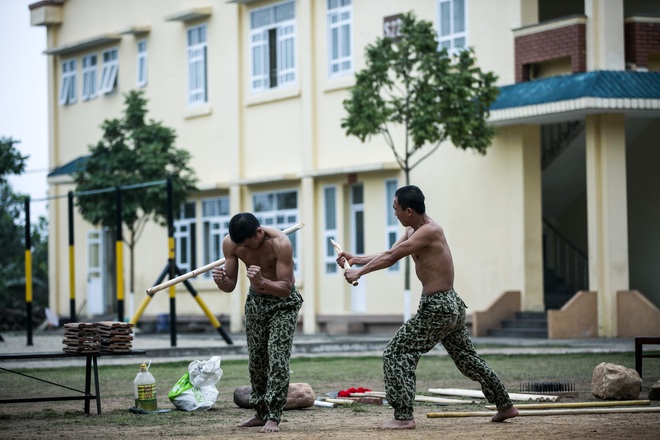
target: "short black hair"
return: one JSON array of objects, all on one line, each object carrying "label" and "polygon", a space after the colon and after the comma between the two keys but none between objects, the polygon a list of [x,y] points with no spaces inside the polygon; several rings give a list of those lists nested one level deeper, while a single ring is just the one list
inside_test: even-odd
[{"label": "short black hair", "polygon": [[261,226],[257,218],[252,213],[245,212],[239,213],[233,216],[229,223],[228,229],[230,238],[234,243],[239,244],[243,243],[246,240],[255,237],[257,233],[257,229]]},{"label": "short black hair", "polygon": [[420,214],[425,214],[425,197],[422,192],[417,186],[411,185],[407,185],[396,190],[395,195],[399,206],[404,209],[410,208]]}]

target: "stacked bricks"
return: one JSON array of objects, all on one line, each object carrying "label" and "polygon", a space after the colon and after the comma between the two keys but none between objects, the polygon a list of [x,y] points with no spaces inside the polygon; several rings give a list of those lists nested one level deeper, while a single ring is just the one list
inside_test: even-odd
[{"label": "stacked bricks", "polygon": [[104,352],[130,352],[132,349],[132,342],[133,338],[132,331],[133,324],[113,321],[101,321],[96,324],[100,332],[100,349]]},{"label": "stacked bricks", "polygon": [[100,351],[100,343],[101,339],[99,330],[94,323],[82,322],[76,323],[68,323],[64,324],[64,329],[65,329],[63,341],[64,346],[62,351],[69,353],[96,353]]}]

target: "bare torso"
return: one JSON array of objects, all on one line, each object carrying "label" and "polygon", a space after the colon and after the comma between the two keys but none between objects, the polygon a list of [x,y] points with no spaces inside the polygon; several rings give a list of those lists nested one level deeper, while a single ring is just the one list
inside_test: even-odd
[{"label": "bare torso", "polygon": [[[240,247],[232,243],[231,250],[235,256],[245,264],[246,268],[253,266],[258,266],[261,270],[261,276],[271,281],[280,282],[284,281],[293,286],[295,282],[295,278],[293,274],[293,265],[290,241],[283,232],[278,229],[269,227],[262,226],[264,233],[264,238],[260,245],[256,247]],[[257,293],[272,293],[262,285],[257,285],[251,281],[250,289]],[[278,267],[281,269],[278,274]]]},{"label": "bare torso", "polygon": [[416,230],[411,227],[407,228],[406,232],[408,240],[419,241],[415,247],[415,251],[410,254],[415,264],[415,269],[417,277],[421,281],[423,289],[422,294],[428,294],[436,292],[449,290],[453,288],[454,278],[454,269],[452,256],[443,230],[439,224],[429,218],[430,221],[426,223]]}]

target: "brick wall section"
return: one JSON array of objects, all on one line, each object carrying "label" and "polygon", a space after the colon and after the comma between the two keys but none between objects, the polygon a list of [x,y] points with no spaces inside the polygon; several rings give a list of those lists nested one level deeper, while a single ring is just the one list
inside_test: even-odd
[{"label": "brick wall section", "polygon": [[625,24],[625,57],[626,63],[634,64],[637,69],[648,69],[648,59],[649,53],[653,52],[660,53],[660,23],[629,22]]},{"label": "brick wall section", "polygon": [[582,24],[576,24],[522,36],[515,37],[515,71],[516,83],[529,80],[529,65],[566,57],[570,57],[572,73],[586,72],[586,26]]}]

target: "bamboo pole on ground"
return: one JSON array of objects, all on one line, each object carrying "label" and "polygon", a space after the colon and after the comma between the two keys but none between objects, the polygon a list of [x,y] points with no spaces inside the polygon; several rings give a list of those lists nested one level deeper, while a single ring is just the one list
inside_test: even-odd
[{"label": "bamboo pole on ground", "polygon": [[[627,401],[606,401],[584,402],[571,402],[549,403],[544,403],[524,404],[516,405],[516,408],[521,409],[540,409],[563,408],[574,408],[597,407],[606,407],[629,406],[650,405],[650,400],[631,400]],[[486,405],[485,408],[492,410],[496,410],[496,406],[492,405]]]},{"label": "bamboo pole on ground", "polygon": [[[415,395],[415,401],[420,402],[432,403],[449,404],[471,404],[476,403],[475,401],[443,398],[441,397]],[[369,391],[370,392],[358,393],[351,393],[350,396],[353,397],[375,397],[384,398],[386,397],[385,392],[381,392]]]},{"label": "bamboo pole on ground", "polygon": [[[457,396],[474,397],[484,399],[485,397],[482,391],[474,390],[454,389],[428,388],[429,393],[450,396]],[[552,402],[557,400],[558,396],[543,395],[537,394],[508,393],[511,400],[520,401],[550,401]]]},{"label": "bamboo pole on ground", "polygon": [[[621,413],[643,413],[660,412],[660,407],[647,407],[641,408],[638,407],[634,408],[594,408],[572,409],[557,409],[535,410],[520,410],[518,416],[538,416],[561,415],[596,414]],[[440,418],[463,417],[491,417],[497,413],[490,411],[476,411],[474,412],[443,412],[427,413],[427,418]]]}]

